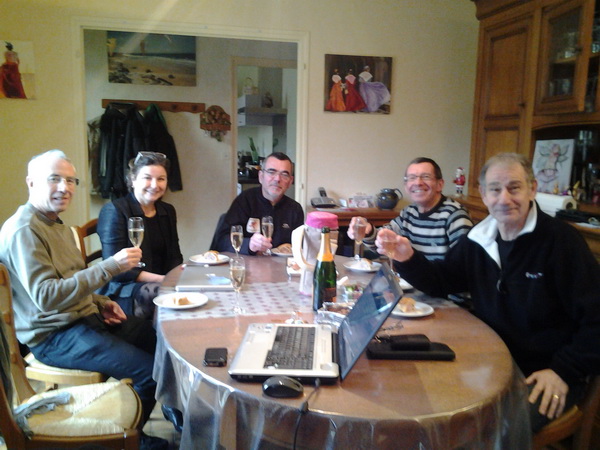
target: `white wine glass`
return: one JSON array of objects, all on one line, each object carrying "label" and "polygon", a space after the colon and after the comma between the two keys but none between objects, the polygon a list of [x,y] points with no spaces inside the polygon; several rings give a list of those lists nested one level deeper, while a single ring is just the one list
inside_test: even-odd
[{"label": "white wine glass", "polygon": [[[274,225],[273,224],[273,220],[272,216],[266,216],[262,218],[261,222],[261,226],[262,234],[267,238],[272,238]],[[271,249],[267,249],[264,253],[265,255],[269,256],[272,254]]]},{"label": "white wine glass", "polygon": [[396,245],[396,240],[397,234],[387,233],[380,238],[384,252],[388,259],[389,266],[392,273],[395,273],[393,266],[393,257]]},{"label": "white wine glass", "polygon": [[230,234],[231,244],[236,253],[236,257],[239,256],[239,252],[241,248],[243,240],[243,230],[241,225],[233,225],[231,227]]},{"label": "white wine glass", "polygon": [[236,314],[245,314],[245,309],[241,307],[239,300],[239,295],[244,283],[246,271],[245,262],[242,257],[237,256],[231,258],[229,263],[230,271],[230,276],[231,282],[235,291],[235,300],[233,308],[233,312]]},{"label": "white wine glass", "polygon": [[[130,217],[128,220],[128,231],[129,239],[133,246],[137,248],[140,247],[144,237],[144,222],[142,217]],[[145,267],[145,263],[140,261],[137,266],[140,267]]]},{"label": "white wine glass", "polygon": [[361,259],[361,247],[366,233],[367,221],[364,217],[355,217],[353,225],[354,241],[354,251],[355,255],[354,257],[357,261]]}]

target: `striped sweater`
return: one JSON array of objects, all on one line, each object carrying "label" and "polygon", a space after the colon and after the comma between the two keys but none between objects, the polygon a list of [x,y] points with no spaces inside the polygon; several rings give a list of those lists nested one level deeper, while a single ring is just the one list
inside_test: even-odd
[{"label": "striped sweater", "polygon": [[[456,243],[461,236],[467,234],[473,224],[467,211],[455,200],[442,196],[440,202],[432,209],[424,213],[419,213],[417,205],[413,204],[406,207],[401,211],[399,216],[384,226],[409,239],[414,249],[420,251],[430,260],[443,259],[448,250]],[[375,232],[364,240],[365,245],[373,247],[376,236]]]}]

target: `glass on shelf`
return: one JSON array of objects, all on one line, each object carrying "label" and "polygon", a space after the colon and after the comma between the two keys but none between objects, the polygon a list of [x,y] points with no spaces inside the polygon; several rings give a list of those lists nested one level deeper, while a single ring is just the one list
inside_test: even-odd
[{"label": "glass on shelf", "polygon": [[556,17],[555,20],[550,21],[549,36],[550,46],[548,57],[548,75],[547,96],[567,96],[573,94],[577,57],[580,52],[579,40],[580,36],[579,27],[580,9],[575,9]]}]

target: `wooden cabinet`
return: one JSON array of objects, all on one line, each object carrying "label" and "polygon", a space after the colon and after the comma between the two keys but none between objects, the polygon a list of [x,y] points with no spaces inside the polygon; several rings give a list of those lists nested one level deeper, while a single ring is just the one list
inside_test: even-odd
[{"label": "wooden cabinet", "polygon": [[[590,65],[590,58],[592,54],[592,28],[594,16],[594,1],[586,0],[571,0],[550,4],[541,9],[541,21],[539,67],[539,81],[537,85],[536,106],[535,110],[536,114],[591,111],[595,109],[593,102],[595,92],[588,91],[588,80],[597,79],[597,69]],[[591,84],[590,89],[595,89],[595,85]],[[586,93],[588,102],[586,106]]]},{"label": "wooden cabinet", "polygon": [[533,14],[530,8],[522,8],[515,14],[498,16],[483,20],[480,30],[476,101],[475,107],[472,146],[478,151],[472,151],[470,167],[471,178],[470,193],[477,196],[474,181],[485,161],[499,152],[508,151],[518,152],[521,148],[527,148],[529,143],[529,135],[525,132],[529,126],[528,103],[533,85],[532,73],[535,73],[535,61],[532,53],[533,29]]},{"label": "wooden cabinet", "polygon": [[[537,139],[575,139],[575,169],[573,173],[587,185],[583,197],[585,210],[600,214],[600,205],[589,204],[593,198],[589,183],[594,181],[587,174],[600,172],[600,96],[598,92],[598,81],[600,54],[600,0],[474,0],[480,22],[477,75],[473,121],[468,198],[458,199],[466,206],[477,222],[487,215],[487,210],[481,201],[477,178],[485,161],[499,152],[517,152],[532,159]],[[579,228],[600,261],[600,230],[583,230]]]}]

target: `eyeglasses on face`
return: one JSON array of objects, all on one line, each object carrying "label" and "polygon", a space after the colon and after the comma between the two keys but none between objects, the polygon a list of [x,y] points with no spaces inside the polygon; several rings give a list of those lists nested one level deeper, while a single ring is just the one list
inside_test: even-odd
[{"label": "eyeglasses on face", "polygon": [[146,158],[154,160],[160,163],[161,162],[165,161],[167,159],[166,155],[162,153],[156,152],[140,151],[137,155],[134,161],[134,164],[137,164],[142,158]]},{"label": "eyeglasses on face", "polygon": [[435,175],[425,173],[427,174],[416,175],[412,174],[404,177],[404,182],[413,182],[419,179],[425,182],[431,181],[436,179]]},{"label": "eyeglasses on face", "polygon": [[291,174],[287,171],[278,171],[274,169],[267,169],[262,171],[270,177],[274,177],[278,174],[282,179],[287,180],[291,179]]},{"label": "eyeglasses on face", "polygon": [[47,179],[48,183],[52,185],[59,185],[63,179],[66,185],[71,187],[79,185],[80,180],[78,178],[74,177],[62,177],[58,175],[50,175]]}]

